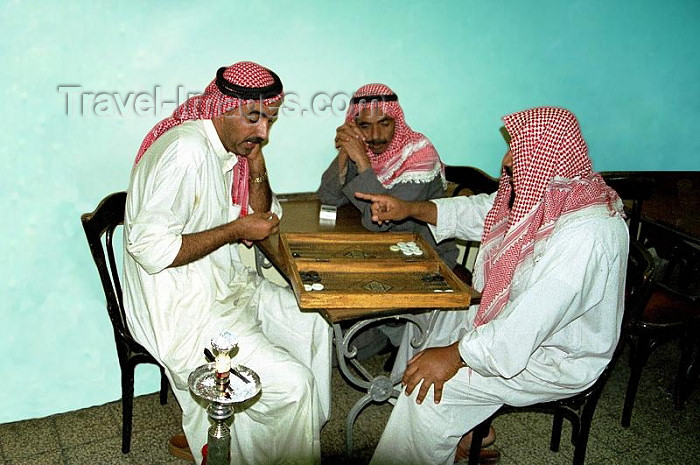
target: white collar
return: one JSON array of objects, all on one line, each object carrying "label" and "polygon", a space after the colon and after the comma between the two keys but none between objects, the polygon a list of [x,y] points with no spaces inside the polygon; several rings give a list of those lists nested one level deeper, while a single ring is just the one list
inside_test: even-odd
[{"label": "white collar", "polygon": [[232,152],[227,151],[223,145],[217,131],[213,124],[212,120],[208,119],[201,120],[201,121],[206,134],[216,154],[222,162],[222,168],[225,173],[229,171],[238,163],[238,156]]}]

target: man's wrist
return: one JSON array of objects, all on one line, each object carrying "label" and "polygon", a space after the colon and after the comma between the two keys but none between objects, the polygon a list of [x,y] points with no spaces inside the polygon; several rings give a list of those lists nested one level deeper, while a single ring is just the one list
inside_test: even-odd
[{"label": "man's wrist", "polygon": [[464,359],[463,358],[459,350],[459,341],[458,341],[454,343],[454,347],[456,352],[459,364],[459,365],[458,369],[468,367],[468,365]]},{"label": "man's wrist", "polygon": [[460,354],[459,358],[460,364],[460,368],[464,368],[469,366],[468,365],[464,360]]},{"label": "man's wrist", "polygon": [[260,174],[255,175],[257,174],[251,173],[251,174],[249,178],[249,182],[254,184],[258,184],[266,182],[268,179],[267,171],[263,170]]},{"label": "man's wrist", "polygon": [[420,221],[424,221],[424,217],[426,216],[426,212],[427,210],[425,201],[407,201],[409,208],[409,216]]},{"label": "man's wrist", "polygon": [[371,164],[367,161],[368,162],[362,161],[358,162],[355,162],[357,169],[358,174],[363,172],[371,168]]}]

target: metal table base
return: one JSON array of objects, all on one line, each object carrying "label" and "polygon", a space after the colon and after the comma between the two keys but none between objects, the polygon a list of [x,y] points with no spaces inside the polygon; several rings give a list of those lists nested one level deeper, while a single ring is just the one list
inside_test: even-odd
[{"label": "metal table base", "polygon": [[[339,322],[333,323],[334,339],[338,365],[341,372],[350,383],[366,392],[353,406],[347,415],[345,440],[346,444],[346,457],[351,458],[353,451],[353,430],[355,421],[362,410],[371,402],[381,403],[386,402],[391,398],[397,398],[402,391],[397,387],[401,381],[400,375],[393,378],[384,374],[374,375],[357,359],[357,349],[352,345],[352,341],[356,335],[366,328],[384,320],[404,320],[416,326],[419,334],[411,341],[412,346],[420,350],[424,348],[433,329],[439,310],[432,310],[427,321],[418,315],[409,313],[363,319],[352,324],[350,328],[344,329]],[[350,369],[350,364],[355,370]]]}]

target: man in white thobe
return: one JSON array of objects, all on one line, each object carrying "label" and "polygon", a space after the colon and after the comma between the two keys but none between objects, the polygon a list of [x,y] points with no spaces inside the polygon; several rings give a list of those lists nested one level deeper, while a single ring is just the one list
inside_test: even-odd
[{"label": "man in white thobe", "polygon": [[291,291],[267,281],[241,263],[236,243],[258,241],[277,231],[282,208],[269,187],[262,150],[282,100],[282,84],[274,73],[253,62],[241,62],[219,70],[217,77],[200,96],[193,97],[177,109],[171,118],[159,122],[144,140],[133,169],[125,213],[124,300],[129,326],[135,338],[164,366],[172,388],[183,411],[182,425],[188,442],[171,439],[170,448],[175,455],[188,454],[188,443],[194,460],[200,464],[210,422],[205,409],[206,405],[188,391],[188,374],[206,362],[203,353],[213,337],[228,329],[239,339],[233,362],[249,367],[259,375],[262,385],[261,394],[237,409],[233,419],[231,453],[236,463],[255,464],[303,464],[320,462],[320,428],[328,418],[330,406],[330,328],[318,314],[301,314]]},{"label": "man in white thobe", "polygon": [[[483,241],[475,264],[474,287],[483,293],[480,305],[471,307],[468,312],[442,312],[426,349],[412,357],[402,379],[407,394],[399,398],[372,459],[373,464],[452,464],[459,444],[466,434],[505,404],[522,406],[568,397],[592,385],[610,361],[618,341],[623,309],[624,287],[628,248],[628,234],[619,197],[593,169],[575,116],[562,108],[542,107],[506,116],[503,121],[510,136],[510,149],[505,156],[499,190],[496,194],[442,199],[426,202],[404,202],[393,198],[358,193],[359,197],[372,201],[375,221],[400,220],[408,215],[428,223],[437,241],[448,236]],[[406,338],[402,347],[409,349]]]}]

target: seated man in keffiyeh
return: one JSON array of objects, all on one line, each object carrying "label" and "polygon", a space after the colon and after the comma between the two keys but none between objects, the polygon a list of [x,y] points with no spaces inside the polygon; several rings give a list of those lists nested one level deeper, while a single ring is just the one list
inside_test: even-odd
[{"label": "seated man in keffiyeh", "polygon": [[190,98],[148,133],[138,153],[128,192],[124,228],[124,304],[131,333],[163,366],[183,412],[182,423],[187,442],[179,435],[170,440],[171,453],[200,462],[210,423],[203,402],[196,399],[188,390],[188,375],[206,361],[202,353],[213,337],[228,329],[239,339],[234,361],[257,372],[262,382],[261,393],[236,411],[230,451],[235,464],[320,463],[320,429],[329,416],[331,355],[330,328],[318,314],[300,313],[293,292],[263,279],[241,262],[236,243],[260,240],[277,231],[281,206],[270,189],[262,151],[283,99],[282,83],[274,72],[252,62],[242,62],[220,69],[203,94]]},{"label": "seated man in keffiyeh", "polygon": [[629,240],[620,198],[593,169],[576,117],[565,109],[542,107],[504,116],[505,127],[512,141],[503,162],[502,176],[497,193],[420,202],[404,202],[390,197],[358,193],[358,197],[371,201],[374,221],[399,220],[409,216],[428,222],[436,238],[459,237],[482,242],[475,264],[474,288],[482,292],[482,301],[467,312],[442,312],[426,349],[412,358],[403,376],[407,396],[400,396],[372,459],[374,464],[452,464],[461,438],[506,403],[521,406],[568,397],[592,385],[610,361],[618,341],[623,310],[624,288]]},{"label": "seated man in keffiyeh", "polygon": [[[450,268],[454,267],[458,253],[454,240],[448,239],[436,243],[425,223],[411,219],[378,225],[371,220],[370,205],[353,197],[356,191],[378,194],[389,194],[407,201],[432,199],[445,197],[446,182],[443,165],[433,145],[424,135],[414,131],[406,124],[403,112],[396,95],[388,86],[381,84],[368,84],[358,89],[354,94],[346,114],[345,123],[337,129],[335,141],[338,154],[322,176],[318,194],[321,203],[338,206],[351,202],[361,211],[363,224],[370,231],[417,232],[433,246],[443,260]],[[401,331],[388,331],[395,345],[399,344]]]}]

